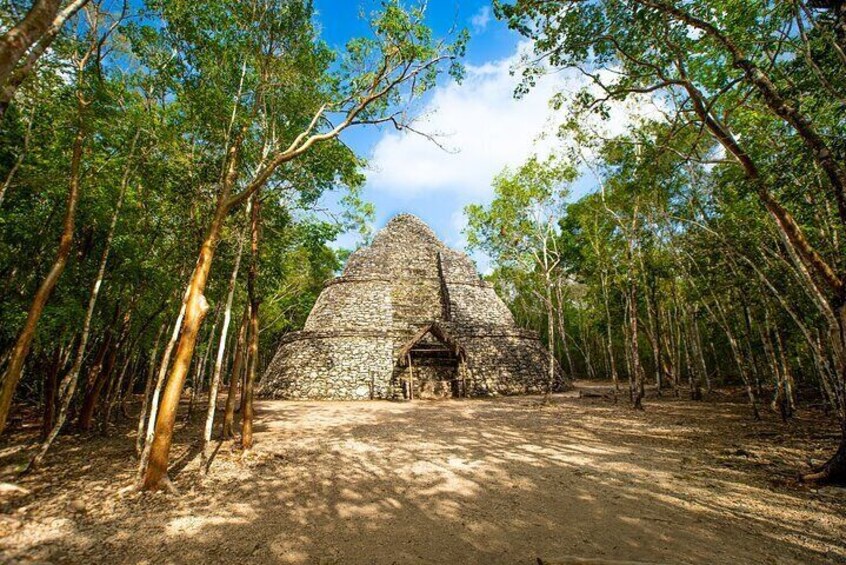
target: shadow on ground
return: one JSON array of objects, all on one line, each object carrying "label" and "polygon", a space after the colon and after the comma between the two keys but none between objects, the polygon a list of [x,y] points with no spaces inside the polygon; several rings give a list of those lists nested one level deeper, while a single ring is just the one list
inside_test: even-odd
[{"label": "shadow on ground", "polygon": [[[826,448],[818,420],[798,421],[787,427],[773,421],[752,423],[741,405],[660,400],[640,414],[606,402],[559,398],[550,408],[529,397],[478,401],[320,403],[272,401],[259,402],[255,450],[244,460],[232,442],[223,443],[202,488],[195,488],[199,459],[189,438],[199,436],[200,420],[184,425],[174,457],[181,467],[175,479],[181,495],[119,494],[132,478],[134,458],[132,433],[107,439],[68,438],[52,456],[45,470],[19,483],[32,493],[6,504],[0,548],[11,561],[142,563],[244,562],[341,563],[528,563],[577,557],[681,563],[819,563],[846,560],[843,490],[814,490],[789,484],[792,474],[810,450]],[[6,450],[6,464],[22,453]]]}]

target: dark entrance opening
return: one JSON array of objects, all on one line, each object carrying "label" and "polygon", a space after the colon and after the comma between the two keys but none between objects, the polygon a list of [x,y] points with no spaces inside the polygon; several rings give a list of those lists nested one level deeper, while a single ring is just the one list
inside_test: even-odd
[{"label": "dark entrance opening", "polygon": [[432,399],[455,398],[464,396],[464,351],[438,324],[434,323],[423,328],[401,349],[398,364],[402,370],[402,381],[403,397],[407,399]]}]

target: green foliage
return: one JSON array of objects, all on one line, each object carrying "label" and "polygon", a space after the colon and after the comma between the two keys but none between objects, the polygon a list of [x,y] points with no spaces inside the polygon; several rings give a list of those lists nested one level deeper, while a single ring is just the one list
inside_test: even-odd
[{"label": "green foliage", "polygon": [[[469,223],[465,231],[470,249],[483,251],[500,264],[512,266],[536,266],[536,252],[547,240],[554,243],[557,219],[562,214],[569,185],[576,177],[576,170],[571,164],[554,157],[541,161],[534,157],[514,171],[504,170],[493,182],[495,198],[489,206],[473,204],[466,207],[465,212]],[[552,253],[552,246],[547,249]]]},{"label": "green foliage", "polygon": [[[233,147],[238,146],[233,193],[244,190],[254,176],[305,133],[323,135],[348,118],[346,126],[389,123],[404,128],[421,97],[445,70],[460,78],[466,33],[449,41],[436,38],[425,24],[425,3],[409,7],[398,1],[387,0],[370,17],[372,32],[336,52],[319,38],[312,3],[308,0],[193,1],[181,0],[148,0],[123,14],[107,3],[92,1],[69,23],[20,89],[0,124],[0,184],[8,180],[0,206],[0,351],[7,352],[22,325],[33,295],[54,254],[67,198],[71,146],[79,127],[85,132],[82,166],[82,190],[72,257],[41,321],[23,388],[26,397],[36,399],[44,366],[58,349],[64,354],[76,346],[124,178],[127,185],[93,322],[89,350],[98,347],[107,330],[117,331],[126,323],[125,359],[147,358],[160,325],[172,323],[216,204]],[[362,198],[364,161],[333,134],[297,156],[274,167],[261,187],[263,218],[259,282],[262,361],[266,363],[281,336],[301,326],[324,283],[339,269],[345,253],[329,246],[343,232],[355,232],[366,242],[374,215],[373,205]],[[249,235],[243,208],[235,205],[226,219],[205,295],[213,310],[224,302],[240,241]],[[246,244],[235,296],[234,321],[245,302],[250,242]],[[101,43],[85,69],[76,73],[76,58],[95,40]],[[331,222],[321,210],[323,198],[330,191],[341,191]],[[200,338],[204,349],[211,324],[207,323]]]},{"label": "green foliage", "polygon": [[[581,92],[555,95],[552,106],[571,111],[558,133],[575,147],[581,173],[597,178],[599,190],[565,206],[559,215],[556,250],[569,283],[557,313],[568,334],[577,338],[570,346],[580,375],[611,374],[613,356],[622,375],[631,367],[627,301],[634,295],[640,330],[640,350],[649,374],[659,373],[657,353],[663,358],[663,378],[680,383],[722,376],[730,382],[776,387],[788,374],[809,391],[827,387],[827,399],[842,410],[843,385],[837,331],[832,334],[821,293],[838,309],[841,303],[788,247],[785,233],[764,206],[760,186],[792,216],[808,244],[843,278],[845,218],[838,214],[836,186],[821,167],[820,153],[755,83],[763,73],[784,103],[795,107],[842,164],[846,145],[843,117],[846,61],[834,11],[800,2],[697,0],[682,3],[659,0],[539,1],[495,2],[496,15],[533,42],[536,58],[523,74],[518,97],[533,87],[541,73],[575,67],[592,80]],[[494,258],[493,280],[524,324],[542,327],[543,306],[534,298],[538,291],[501,251],[516,241],[507,229],[494,228],[493,220],[517,215],[475,206],[469,210],[474,245]],[[610,118],[612,105],[623,100],[656,106],[661,117],[632,125],[626,133],[608,140],[585,126],[587,117]],[[726,129],[760,171],[756,180],[722,144],[695,104],[697,96],[707,104],[706,113]],[[520,256],[540,252],[539,244],[522,246]],[[772,357],[772,350],[783,353],[783,362]],[[695,361],[701,355],[708,373]],[[515,207],[531,207],[526,200]]]}]

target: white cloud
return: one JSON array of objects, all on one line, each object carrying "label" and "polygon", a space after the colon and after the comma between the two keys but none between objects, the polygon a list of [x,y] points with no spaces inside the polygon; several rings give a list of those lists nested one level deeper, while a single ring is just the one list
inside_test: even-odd
[{"label": "white cloud", "polygon": [[[573,88],[580,87],[583,80],[567,73],[542,78],[534,89],[522,99],[516,101],[513,94],[519,78],[511,75],[510,70],[520,59],[516,52],[512,57],[478,66],[467,65],[465,79],[462,84],[452,82],[436,88],[415,127],[429,134],[433,134],[448,151],[444,151],[429,140],[409,132],[386,131],[374,147],[371,163],[370,185],[376,190],[409,197],[423,193],[460,190],[472,198],[489,193],[491,180],[505,165],[518,165],[534,152],[548,154],[554,145],[552,138],[538,139],[539,135],[548,129],[550,116],[549,100],[554,93],[572,83]],[[528,50],[528,44],[522,44],[520,52]]]},{"label": "white cloud", "polygon": [[[478,66],[468,65],[464,83],[449,82],[434,89],[415,127],[424,132],[438,135],[438,141],[450,150],[445,152],[429,140],[410,132],[385,129],[372,149],[368,179],[368,193],[378,206],[391,210],[406,210],[433,219],[445,228],[442,236],[452,247],[465,248],[466,241],[461,232],[466,224],[462,208],[469,202],[488,203],[492,196],[492,180],[506,166],[517,167],[533,154],[543,158],[563,148],[567,142],[554,135],[565,118],[564,111],[554,112],[548,103],[554,94],[564,93],[565,101],[590,84],[589,79],[574,69],[547,74],[539,78],[535,87],[521,99],[514,99],[514,90],[520,79],[510,72],[521,61],[521,55],[531,51],[531,44],[522,42],[511,56]],[[612,105],[610,120],[589,119],[583,122],[582,127],[600,131],[604,137],[622,134],[639,116],[656,117],[656,109],[647,99]],[[491,267],[487,258],[480,254],[473,254],[483,272]],[[613,80],[613,73],[601,70],[603,80]],[[586,190],[580,181],[578,188],[579,196]]]},{"label": "white cloud", "polygon": [[472,26],[475,33],[479,34],[485,31],[492,18],[491,8],[488,6],[483,6],[470,20]]}]

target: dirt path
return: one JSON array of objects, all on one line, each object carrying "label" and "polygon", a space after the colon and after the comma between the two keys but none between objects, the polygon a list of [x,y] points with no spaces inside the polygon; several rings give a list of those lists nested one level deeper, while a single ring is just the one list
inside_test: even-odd
[{"label": "dirt path", "polygon": [[[846,491],[834,488],[814,490],[791,484],[790,478],[811,449],[823,454],[832,430],[813,420],[801,420],[787,427],[772,422],[750,423],[742,406],[653,400],[644,414],[598,400],[558,399],[554,407],[541,407],[535,397],[495,400],[399,403],[381,402],[340,403],[260,402],[255,452],[244,462],[230,443],[222,444],[204,488],[191,490],[197,474],[196,444],[178,445],[176,482],[181,496],[120,494],[131,478],[134,462],[132,434],[86,441],[68,437],[48,461],[48,469],[19,483],[29,494],[6,493],[0,521],[0,561],[22,562],[99,563],[532,563],[537,559],[595,558],[674,563],[818,563],[846,561]],[[11,448],[0,451],[1,479],[7,481],[24,454]],[[199,421],[180,431],[180,437],[199,436]]]}]

